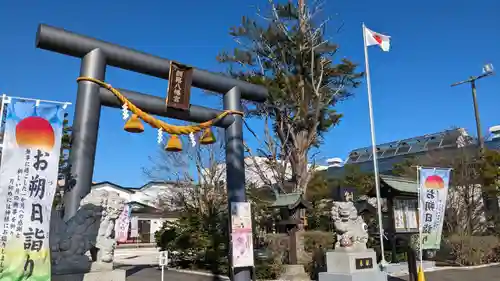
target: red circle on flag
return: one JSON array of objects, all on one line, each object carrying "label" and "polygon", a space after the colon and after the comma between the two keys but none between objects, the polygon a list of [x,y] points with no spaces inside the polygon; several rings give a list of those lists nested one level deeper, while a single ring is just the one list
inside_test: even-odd
[{"label": "red circle on flag", "polygon": [[373,37],[380,45],[382,43],[382,39],[378,34],[374,34]]}]

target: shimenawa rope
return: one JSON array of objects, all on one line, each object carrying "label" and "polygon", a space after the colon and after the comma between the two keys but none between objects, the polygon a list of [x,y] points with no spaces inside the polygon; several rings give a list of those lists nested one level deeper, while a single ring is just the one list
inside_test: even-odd
[{"label": "shimenawa rope", "polygon": [[195,133],[213,126],[214,123],[221,119],[230,114],[237,114],[242,116],[245,114],[240,111],[226,110],[224,111],[213,119],[205,122],[193,125],[182,126],[178,126],[169,124],[150,115],[140,109],[131,102],[116,89],[109,84],[97,79],[89,77],[78,77],[76,82],[85,81],[89,81],[98,84],[98,85],[107,89],[113,93],[122,103],[122,104],[126,104],[128,108],[132,113],[137,115],[140,119],[147,123],[152,127],[157,129],[161,129],[165,132],[172,135],[188,135],[191,133]]}]

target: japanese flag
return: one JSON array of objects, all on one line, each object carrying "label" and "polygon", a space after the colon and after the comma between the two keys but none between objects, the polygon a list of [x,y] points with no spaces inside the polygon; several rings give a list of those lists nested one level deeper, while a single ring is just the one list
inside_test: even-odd
[{"label": "japanese flag", "polygon": [[383,51],[389,51],[390,47],[390,36],[380,34],[373,31],[365,27],[364,26],[365,39],[365,43],[367,47],[369,46],[376,45],[380,46]]}]

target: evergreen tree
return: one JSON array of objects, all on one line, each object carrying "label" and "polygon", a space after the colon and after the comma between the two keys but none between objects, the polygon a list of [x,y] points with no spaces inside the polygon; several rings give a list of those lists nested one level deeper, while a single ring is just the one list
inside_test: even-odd
[{"label": "evergreen tree", "polygon": [[59,166],[59,173],[60,175],[64,175],[68,172],[69,164],[69,152],[71,148],[72,137],[71,139],[72,128],[69,123],[68,117],[68,113],[65,113],[64,116],[62,132],[61,147],[60,151]]},{"label": "evergreen tree", "polygon": [[321,7],[307,7],[302,3],[274,3],[270,1],[271,6],[266,14],[259,13],[260,19],[243,18],[241,25],[231,28],[230,35],[240,44],[232,53],[222,52],[217,58],[220,62],[228,65],[228,71],[231,76],[267,87],[269,91],[269,98],[265,103],[253,105],[248,104],[246,109],[250,116],[269,117],[272,136],[265,141],[268,145],[270,141],[276,143],[272,149],[268,147],[268,155],[281,165],[269,165],[276,167],[282,165],[289,165],[295,191],[305,192],[313,173],[309,166],[311,148],[319,146],[325,134],[341,120],[342,115],[334,109],[337,103],[350,97],[353,89],[359,86],[362,73],[356,71],[357,65],[346,58],[338,58],[339,46],[328,41],[326,33],[326,21],[319,23],[316,17]]},{"label": "evergreen tree", "polygon": [[70,174],[69,151],[71,150],[72,138],[72,128],[69,122],[68,117],[68,113],[65,113],[63,123],[61,144],[59,162],[59,166],[58,179],[63,179],[65,183],[62,187],[58,184],[54,199],[53,206],[58,208],[62,208],[63,201],[62,200],[62,195],[63,197],[65,187],[67,186],[70,180]]}]

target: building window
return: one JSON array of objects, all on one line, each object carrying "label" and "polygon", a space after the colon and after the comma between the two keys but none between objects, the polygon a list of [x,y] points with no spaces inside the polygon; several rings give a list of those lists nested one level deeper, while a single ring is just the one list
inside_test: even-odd
[{"label": "building window", "polygon": [[384,151],[383,155],[384,157],[388,157],[393,156],[396,152],[397,148],[395,148],[391,146],[392,147],[390,147]]},{"label": "building window", "polygon": [[349,160],[347,161],[352,162],[356,162],[359,157],[359,154],[356,152],[351,153],[349,156]]},{"label": "building window", "polygon": [[448,146],[456,146],[457,140],[457,138],[455,138],[449,135],[446,135],[442,141],[441,146],[445,147]]},{"label": "building window", "polygon": [[427,150],[432,150],[438,148],[440,146],[440,142],[438,141],[430,141],[432,142],[428,142],[426,146]]},{"label": "building window", "polygon": [[371,153],[365,152],[367,153],[362,154],[358,159],[357,162],[361,162],[369,160],[371,157]]},{"label": "building window", "polygon": [[404,154],[409,152],[411,148],[412,147],[406,144],[399,146],[397,150],[396,154]]}]

